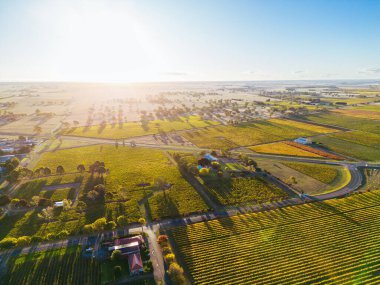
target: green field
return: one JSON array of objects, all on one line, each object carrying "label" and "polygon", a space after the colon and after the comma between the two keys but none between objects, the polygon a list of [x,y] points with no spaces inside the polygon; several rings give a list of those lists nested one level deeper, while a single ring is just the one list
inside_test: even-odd
[{"label": "green field", "polygon": [[305,174],[323,183],[328,184],[332,183],[338,175],[338,171],[336,167],[327,165],[319,164],[302,163],[294,162],[283,162],[281,163],[297,171]]},{"label": "green field", "polygon": [[[87,198],[86,194],[103,179],[96,174],[92,176],[85,172],[80,186],[79,201],[86,203],[85,212],[78,212],[74,209],[66,211],[56,211],[54,218],[49,222],[41,220],[38,215],[42,209],[37,208],[12,216],[5,216],[1,218],[0,239],[5,237],[36,236],[44,238],[50,233],[58,233],[64,229],[73,235],[81,233],[84,225],[89,224],[100,218],[105,217],[109,221],[116,221],[118,216],[125,215],[129,223],[137,222],[140,217],[146,217],[153,219],[158,219],[164,217],[175,217],[190,213],[206,211],[208,207],[192,186],[183,178],[176,165],[171,164],[167,157],[162,151],[158,150],[124,147],[117,148],[109,145],[101,149],[97,146],[93,146],[49,152],[42,155],[36,167],[49,167],[54,170],[58,161],[68,173],[75,171],[78,164],[84,164],[86,168],[97,160],[105,162],[105,166],[109,170],[109,174],[104,177],[106,189],[106,194],[104,199],[92,201]],[[53,199],[60,199],[65,195],[69,195],[70,189],[41,192],[45,182],[42,178],[23,185],[14,196],[21,198],[30,199],[35,195],[47,196]],[[156,178],[161,178],[172,186],[164,191],[158,189],[154,182]],[[152,184],[144,188],[137,185],[143,182]]]},{"label": "green field", "polygon": [[190,273],[192,284],[342,284],[378,284],[380,280],[380,247],[380,195],[379,190],[362,194],[354,195],[347,198],[283,208],[259,213],[242,215],[179,227],[172,228],[166,232],[171,238],[172,245],[183,262],[184,268]]},{"label": "green field", "polygon": [[284,124],[280,124],[270,120],[268,121],[258,121],[254,123],[244,124],[236,126],[223,126],[209,127],[204,129],[188,131],[182,133],[183,136],[190,141],[200,147],[205,147],[218,149],[219,148],[231,148],[239,146],[247,146],[260,144],[287,139],[291,139],[303,136],[310,136],[318,134],[318,132],[312,131],[312,126],[308,129],[303,129],[289,125],[288,126],[289,120]]},{"label": "green field", "polygon": [[128,138],[147,135],[156,134],[162,131],[166,132],[205,127],[219,124],[218,122],[212,121],[204,120],[198,116],[191,116],[187,117],[181,117],[171,120],[155,120],[148,123],[144,128],[140,122],[131,122],[123,123],[120,127],[119,124],[111,125],[108,124],[104,129],[100,126],[83,127],[73,128],[68,130],[64,130],[62,134],[68,135],[99,138],[116,139]]},{"label": "green field", "polygon": [[101,284],[100,262],[90,258],[82,257],[80,247],[69,247],[65,248],[16,256],[9,259],[4,274],[0,274],[0,284],[17,284],[22,285],[31,284],[35,285],[56,284],[60,284],[64,285],[69,284],[75,284],[79,285],[86,284]]},{"label": "green field", "polygon": [[[74,171],[79,163],[83,163],[87,167],[96,160],[103,161],[110,172],[105,179],[107,192],[112,192],[112,197],[106,199],[106,201],[125,200],[123,209],[117,210],[121,206],[114,203],[106,203],[105,207],[97,209],[98,212],[104,210],[103,214],[111,215],[107,211],[112,212],[111,217],[115,218],[125,210],[127,214],[131,221],[135,221],[142,215],[138,206],[138,202],[155,190],[154,187],[149,187],[143,188],[136,185],[143,182],[154,184],[154,179],[162,177],[167,183],[174,184],[171,188],[165,191],[166,197],[175,209],[175,212],[180,214],[205,210],[207,207],[197,193],[187,181],[183,178],[175,165],[171,165],[168,159],[162,151],[158,150],[124,147],[105,146],[101,149],[97,146],[86,147],[59,151],[52,153],[45,153],[41,158],[37,166],[54,165],[58,161],[68,171]],[[168,216],[172,216],[173,210],[162,204],[157,204],[156,210]],[[150,198],[152,205],[161,195],[160,193]],[[152,218],[160,217],[153,208]],[[84,192],[89,189],[83,189]]]},{"label": "green field", "polygon": [[232,205],[244,203],[252,203],[254,204],[267,202],[273,200],[280,200],[288,197],[287,193],[276,186],[266,181],[259,177],[249,178],[215,178],[203,178],[204,180],[200,180],[206,189],[219,204],[224,205]]},{"label": "green field", "polygon": [[305,117],[305,119],[309,120],[313,122],[320,123],[337,126],[349,129],[356,130],[380,134],[380,124],[376,121],[368,119],[353,117],[331,112],[328,113],[322,113]]},{"label": "green field", "polygon": [[328,135],[330,136],[338,139],[343,140],[357,144],[362,144],[362,145],[371,147],[378,148],[380,149],[380,134],[377,134],[359,131],[352,131],[350,132],[344,132]]},{"label": "green field", "polygon": [[362,160],[375,161],[380,160],[380,149],[371,147],[365,145],[359,144],[345,140],[342,140],[329,135],[328,136],[320,137],[313,139],[315,142],[320,143],[327,149],[337,153]]}]

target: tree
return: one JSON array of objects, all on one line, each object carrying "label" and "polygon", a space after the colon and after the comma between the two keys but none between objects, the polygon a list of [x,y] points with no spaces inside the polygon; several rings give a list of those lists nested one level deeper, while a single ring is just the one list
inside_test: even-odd
[{"label": "tree", "polygon": [[140,219],[139,217],[138,223],[140,223],[142,228],[141,227],[143,233],[143,227],[146,223],[146,220],[145,219],[141,217]]},{"label": "tree", "polygon": [[43,209],[38,215],[38,217],[48,222],[49,223],[54,216],[54,208],[50,206],[47,206],[49,207]]},{"label": "tree", "polygon": [[31,240],[31,237],[27,236],[22,236],[18,238],[17,241],[16,245],[19,246],[28,246],[26,245],[30,244]]},{"label": "tree", "polygon": [[40,135],[42,132],[42,128],[39,126],[35,126],[34,128],[34,132],[38,135]]},{"label": "tree", "polygon": [[81,173],[84,173],[85,169],[85,166],[83,164],[79,164],[77,167],[77,171]]},{"label": "tree", "polygon": [[44,175],[51,175],[51,171],[50,168],[46,167],[44,169]]},{"label": "tree", "polygon": [[104,230],[105,227],[107,223],[106,218],[103,217],[98,219],[93,223],[93,227],[95,231],[99,231]]},{"label": "tree", "polygon": [[65,172],[64,168],[62,167],[64,166],[59,165],[58,167],[57,165],[56,173],[60,175],[63,175]]},{"label": "tree", "polygon": [[33,196],[31,200],[32,200],[32,205],[33,203],[36,207],[37,206],[39,205],[40,197],[41,196],[36,196],[38,195],[34,196]]},{"label": "tree", "polygon": [[172,253],[168,253],[170,254],[166,254],[164,258],[165,258],[165,260],[169,266],[173,261],[174,263],[175,257],[176,256]]},{"label": "tree", "polygon": [[73,204],[71,200],[68,199],[64,199],[63,202],[63,210],[66,211],[71,209]]},{"label": "tree", "polygon": [[99,197],[99,193],[97,191],[93,190],[89,191],[87,194],[87,198],[94,201],[95,200]]},{"label": "tree", "polygon": [[121,251],[116,249],[116,250],[113,251],[111,255],[111,260],[115,262],[115,261],[119,261],[120,260],[122,255]]},{"label": "tree", "polygon": [[123,227],[127,226],[128,222],[127,218],[123,215],[121,215],[117,217],[117,224],[122,227]]},{"label": "tree", "polygon": [[168,271],[168,273],[170,277],[174,284],[185,284],[184,272],[182,268],[176,263],[174,262],[170,264]]}]

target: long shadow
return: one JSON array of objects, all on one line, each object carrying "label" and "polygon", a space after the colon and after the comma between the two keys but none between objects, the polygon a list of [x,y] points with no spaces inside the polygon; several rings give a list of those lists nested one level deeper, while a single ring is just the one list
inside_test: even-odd
[{"label": "long shadow", "polygon": [[310,196],[309,197],[310,199],[317,202],[312,205],[322,210],[324,210],[330,212],[339,216],[356,225],[360,225],[360,223],[355,220],[345,213],[340,211],[336,208],[330,205],[323,201],[317,199],[317,198]]}]

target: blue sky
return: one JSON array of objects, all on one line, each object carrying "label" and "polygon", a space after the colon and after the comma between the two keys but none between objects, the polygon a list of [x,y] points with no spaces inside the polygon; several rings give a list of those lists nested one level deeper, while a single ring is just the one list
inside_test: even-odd
[{"label": "blue sky", "polygon": [[0,0],[0,81],[104,81],[119,82],[142,81],[233,80],[340,79],[380,79],[380,1],[306,0],[302,1],[278,0],[245,1],[239,0],[170,0],[107,1],[93,0],[83,1],[27,0]]}]

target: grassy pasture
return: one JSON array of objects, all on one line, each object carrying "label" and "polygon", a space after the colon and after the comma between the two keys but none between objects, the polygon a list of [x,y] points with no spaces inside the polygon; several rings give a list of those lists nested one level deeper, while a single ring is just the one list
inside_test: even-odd
[{"label": "grassy pasture", "polygon": [[380,251],[378,247],[380,231],[380,191],[373,192],[352,196],[347,198],[283,208],[259,213],[242,215],[179,227],[173,227],[167,231],[178,254],[191,277],[193,284],[351,284],[378,284],[380,266],[379,259]]},{"label": "grassy pasture", "polygon": [[140,122],[127,122],[119,126],[119,124],[111,125],[108,124],[103,130],[100,125],[88,127],[80,127],[68,129],[63,131],[63,134],[68,135],[99,138],[116,139],[128,138],[147,135],[156,134],[162,131],[168,132],[196,128],[200,128],[219,124],[218,122],[205,120],[198,116],[190,116],[188,117],[182,117],[171,120],[158,120],[150,121],[145,129]]}]

